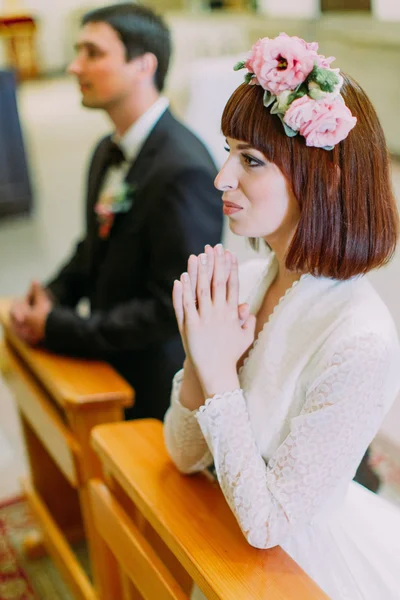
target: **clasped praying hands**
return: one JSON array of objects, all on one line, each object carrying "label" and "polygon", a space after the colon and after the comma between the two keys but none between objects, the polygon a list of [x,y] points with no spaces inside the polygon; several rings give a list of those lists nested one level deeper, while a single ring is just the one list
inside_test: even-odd
[{"label": "clasped praying hands", "polygon": [[218,244],[214,249],[206,245],[205,252],[197,257],[193,255],[189,258],[187,272],[182,274],[179,280],[175,281],[173,293],[173,301],[175,312],[187,359],[194,368],[205,396],[209,397],[240,387],[237,372],[237,364],[239,360],[253,342],[256,322],[254,315],[249,314],[248,304],[239,304],[239,286],[237,257]]},{"label": "clasped praying hands", "polygon": [[45,330],[47,318],[53,307],[53,302],[48,291],[37,282],[33,281],[27,294],[23,299],[15,301],[12,306],[10,312],[10,320],[12,328],[15,334],[27,343],[31,345],[36,345],[43,341],[45,334]]}]

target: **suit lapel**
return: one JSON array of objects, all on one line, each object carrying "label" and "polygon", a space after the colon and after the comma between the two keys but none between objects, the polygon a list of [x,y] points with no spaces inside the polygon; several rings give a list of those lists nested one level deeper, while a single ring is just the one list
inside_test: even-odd
[{"label": "suit lapel", "polygon": [[126,182],[133,186],[135,190],[131,209],[125,214],[118,215],[116,220],[120,221],[128,218],[135,229],[140,227],[141,218],[144,214],[149,200],[146,196],[142,194],[142,190],[146,187],[147,182],[153,177],[153,169],[154,161],[159,158],[163,144],[165,136],[174,121],[174,119],[168,108],[156,124],[145,142],[136,159],[127,173],[125,178]]},{"label": "suit lapel", "polygon": [[[140,151],[136,159],[126,174],[125,181],[134,187],[132,206],[126,213],[117,214],[110,233],[110,238],[117,237],[121,227],[127,226],[131,232],[140,228],[143,217],[149,204],[147,195],[142,193],[148,182],[153,176],[153,162],[161,156],[165,137],[175,121],[168,108],[153,128]],[[104,252],[105,241],[99,238],[99,228],[94,210],[94,206],[97,202],[106,171],[107,165],[107,149],[110,136],[103,141],[103,145],[99,149],[95,162],[92,167],[91,179],[89,193],[89,203],[95,223],[96,238],[93,242],[93,260],[97,261],[100,252]]]},{"label": "suit lapel", "polygon": [[107,169],[107,165],[108,147],[111,136],[107,136],[102,142],[97,152],[92,164],[89,178],[88,197],[88,222],[93,224],[88,228],[91,233],[89,240],[89,251],[90,269],[93,274],[101,262],[105,247],[105,242],[99,237],[99,223],[96,215],[94,211],[94,206],[98,200],[100,191],[102,186]]},{"label": "suit lapel", "polygon": [[101,187],[103,183],[107,168],[108,147],[111,136],[109,136],[103,140],[101,145],[99,148],[91,169],[89,181],[88,200],[89,206],[92,211],[98,199]]},{"label": "suit lapel", "polygon": [[158,121],[150,133],[139,153],[136,159],[127,173],[126,180],[130,183],[135,182],[138,186],[142,186],[148,175],[148,172],[153,160],[154,156],[159,150],[165,135],[168,131],[174,121],[174,119],[169,110],[167,109]]}]

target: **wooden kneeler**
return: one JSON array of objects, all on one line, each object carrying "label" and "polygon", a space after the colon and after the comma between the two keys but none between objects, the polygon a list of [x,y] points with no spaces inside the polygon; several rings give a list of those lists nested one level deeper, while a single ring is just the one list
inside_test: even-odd
[{"label": "wooden kneeler", "polygon": [[[108,365],[101,362],[61,357],[39,349],[31,348],[14,335],[10,328],[8,316],[10,300],[0,300],[0,320],[3,326],[4,338],[0,362],[4,377],[14,396],[17,405],[30,468],[30,478],[22,483],[30,506],[40,524],[41,536],[27,539],[25,543],[25,550],[29,556],[34,557],[46,551],[52,556],[77,600],[95,600],[106,565],[102,563],[104,553],[98,551],[102,543],[95,530],[90,508],[88,483],[90,478],[97,477],[102,473],[100,463],[90,444],[90,432],[95,425],[124,420],[124,407],[131,406],[133,399],[133,389]],[[71,543],[83,538],[87,541],[94,584],[83,570],[71,547]]]},{"label": "wooden kneeler", "polygon": [[328,598],[319,588],[282,549],[259,550],[248,545],[217,483],[206,472],[186,477],[180,474],[169,458],[164,447],[162,422],[146,420],[97,426],[92,433],[92,444],[102,462],[104,478],[90,481],[90,491],[94,524],[103,541],[104,563],[109,564],[101,593],[102,600],[188,600],[195,581],[209,600],[324,600]]}]

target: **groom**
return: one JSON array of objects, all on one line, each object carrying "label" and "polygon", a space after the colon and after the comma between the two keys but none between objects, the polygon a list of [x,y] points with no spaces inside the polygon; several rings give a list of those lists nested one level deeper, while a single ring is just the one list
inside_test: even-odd
[{"label": "groom", "polygon": [[[183,364],[184,356],[171,299],[173,282],[186,268],[188,255],[202,252],[205,244],[220,242],[222,226],[221,196],[212,183],[217,173],[213,161],[200,141],[173,117],[168,108],[168,100],[162,93],[170,56],[170,34],[163,20],[146,7],[131,3],[101,7],[85,15],[76,48],[78,54],[68,69],[79,81],[83,106],[105,110],[113,124],[114,133],[100,141],[93,155],[89,171],[86,204],[86,233],[73,254],[52,281],[43,287],[35,281],[23,300],[14,304],[10,315],[16,333],[30,344],[40,344],[56,353],[107,360],[132,385],[136,393],[135,406],[127,411],[126,418],[152,417],[162,419],[168,406],[173,375]],[[83,318],[76,309],[82,298],[90,300],[90,315]]]}]

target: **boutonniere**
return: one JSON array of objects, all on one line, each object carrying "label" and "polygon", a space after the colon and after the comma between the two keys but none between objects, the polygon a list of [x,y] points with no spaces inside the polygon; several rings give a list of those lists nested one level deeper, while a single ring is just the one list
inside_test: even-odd
[{"label": "boutonniere", "polygon": [[137,186],[134,184],[128,184],[127,182],[123,182],[116,190],[108,190],[103,193],[94,208],[99,224],[99,237],[102,239],[107,239],[110,234],[111,228],[114,222],[115,215],[119,213],[125,213],[131,208],[135,191]]}]

